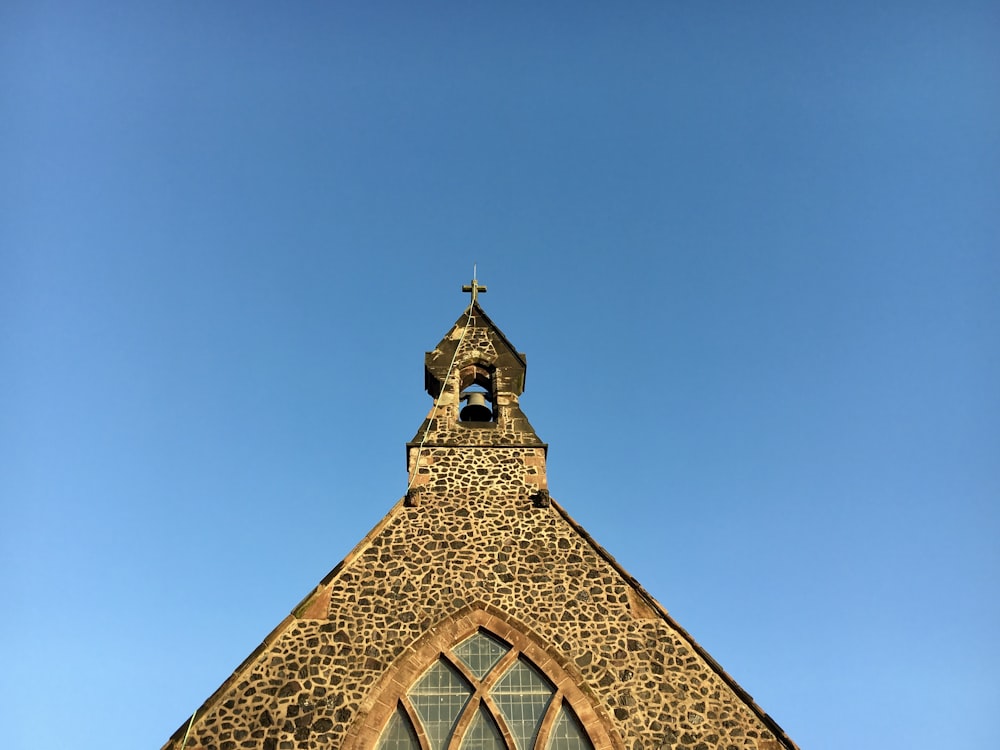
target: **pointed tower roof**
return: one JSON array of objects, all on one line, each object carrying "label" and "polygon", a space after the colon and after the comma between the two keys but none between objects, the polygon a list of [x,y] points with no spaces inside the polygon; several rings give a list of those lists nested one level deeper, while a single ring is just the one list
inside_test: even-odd
[{"label": "pointed tower roof", "polygon": [[545,448],[516,403],[523,389],[525,361],[474,300],[426,361],[426,382],[435,404],[408,449],[408,492],[175,733],[164,750],[283,750],[461,750],[470,746],[506,750],[730,750],[795,750],[793,741],[651,596],[548,495]]},{"label": "pointed tower roof", "polygon": [[[519,397],[524,391],[526,376],[526,356],[517,350],[476,301],[472,301],[441,341],[425,357],[425,388],[435,401],[429,415],[408,445],[443,446],[479,445],[534,446],[545,447],[519,406]],[[462,403],[467,401],[470,393],[481,393],[488,404],[489,419],[463,419]]]}]

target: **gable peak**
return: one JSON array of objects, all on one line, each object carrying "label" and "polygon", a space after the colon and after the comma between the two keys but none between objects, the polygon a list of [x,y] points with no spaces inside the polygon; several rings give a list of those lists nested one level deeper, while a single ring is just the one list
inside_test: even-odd
[{"label": "gable peak", "polygon": [[412,443],[422,444],[502,446],[523,445],[544,447],[519,407],[519,398],[525,387],[526,359],[485,312],[479,302],[478,294],[486,290],[473,277],[472,283],[462,288],[474,297],[446,334],[425,357],[425,389],[434,400],[431,411]]}]

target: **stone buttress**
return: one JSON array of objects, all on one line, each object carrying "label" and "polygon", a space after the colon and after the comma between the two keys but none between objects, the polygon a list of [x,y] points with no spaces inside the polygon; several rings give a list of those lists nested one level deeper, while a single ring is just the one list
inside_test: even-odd
[{"label": "stone buttress", "polygon": [[[549,497],[545,471],[546,449],[519,407],[524,386],[525,360],[474,301],[437,347],[427,354],[425,384],[435,403],[407,449],[409,488],[388,514],[197,711],[189,729],[186,720],[163,748],[177,750],[188,732],[187,748],[293,750],[397,748],[382,737],[415,680],[460,641],[482,631],[510,645],[539,670],[578,721],[594,750],[774,750],[797,746],[631,576]],[[422,730],[410,740],[422,750],[437,750]],[[555,729],[542,725],[538,742]]]}]

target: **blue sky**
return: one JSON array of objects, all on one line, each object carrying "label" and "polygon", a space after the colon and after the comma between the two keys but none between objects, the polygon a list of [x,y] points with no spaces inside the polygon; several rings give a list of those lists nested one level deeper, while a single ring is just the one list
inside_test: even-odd
[{"label": "blue sky", "polygon": [[0,589],[7,610],[0,629],[9,650],[0,678],[9,747],[158,747],[405,491],[404,448],[431,405],[423,390],[422,357],[461,314],[474,261],[488,290],[482,305],[530,362],[523,408],[549,446],[551,492],[805,748],[997,746],[1000,660],[1000,209],[1000,11],[995,3],[508,3],[64,3],[11,1],[0,10]]}]

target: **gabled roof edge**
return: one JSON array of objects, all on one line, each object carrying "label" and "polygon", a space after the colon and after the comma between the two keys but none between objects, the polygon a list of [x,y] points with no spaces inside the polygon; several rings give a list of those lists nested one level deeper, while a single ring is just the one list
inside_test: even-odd
[{"label": "gabled roof edge", "polygon": [[263,651],[267,648],[295,621],[302,619],[301,615],[308,607],[311,601],[325,589],[350,562],[360,555],[376,536],[390,521],[394,515],[403,505],[405,501],[405,496],[393,505],[385,515],[350,551],[291,611],[237,667],[229,677],[196,709],[193,715],[183,722],[160,749],[166,750],[182,741],[189,725],[194,726],[225,694],[226,690],[239,680],[243,673]]},{"label": "gabled roof edge", "polygon": [[[335,580],[340,572],[363,551],[391,520],[405,502],[405,497],[397,501],[384,516],[350,551],[292,610],[237,667],[230,676],[194,711],[193,718],[184,721],[160,749],[165,750],[175,746],[183,739],[189,725],[194,726],[225,694],[226,690],[239,680],[243,673],[263,651],[267,648],[292,624],[297,621],[313,599]],[[687,642],[696,653],[704,659],[709,666],[760,719],[789,750],[799,750],[798,746],[790,737],[718,663],[667,611],[650,593],[555,500],[551,498],[551,505],[568,524],[590,545],[599,556],[612,566],[643,600]]]},{"label": "gabled roof edge", "polygon": [[526,361],[523,353],[519,352],[499,327],[492,320],[485,312],[478,301],[468,305],[452,327],[463,326],[468,318],[469,309],[472,308],[475,314],[482,317],[487,324],[496,332],[502,341],[517,358],[521,365],[526,368]]},{"label": "gabled roof edge", "polygon": [[558,503],[551,498],[551,505],[574,530],[593,548],[596,553],[612,566],[646,603],[677,632],[710,667],[760,719],[774,734],[781,743],[791,750],[799,750],[798,746],[786,733],[775,720],[756,703],[751,695],[738,684],[719,664],[667,611],[645,588]]}]

